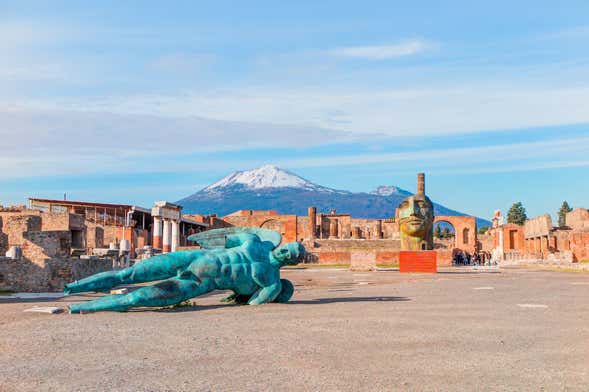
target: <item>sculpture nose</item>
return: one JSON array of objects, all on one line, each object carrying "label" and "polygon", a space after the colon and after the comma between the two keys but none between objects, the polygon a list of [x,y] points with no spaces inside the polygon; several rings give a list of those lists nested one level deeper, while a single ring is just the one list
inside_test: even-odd
[{"label": "sculpture nose", "polygon": [[409,203],[409,213],[411,216],[415,216],[417,212],[416,203],[413,201]]}]

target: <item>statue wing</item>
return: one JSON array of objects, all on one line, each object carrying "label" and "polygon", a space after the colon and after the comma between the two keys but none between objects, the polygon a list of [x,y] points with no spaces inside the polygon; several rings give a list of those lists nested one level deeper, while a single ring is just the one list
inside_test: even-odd
[{"label": "statue wing", "polygon": [[254,227],[232,227],[230,228],[214,229],[189,236],[188,240],[198,243],[201,247],[205,249],[226,248],[226,242],[227,236],[232,236],[242,234],[254,234],[258,236],[262,242],[266,241],[271,242],[275,249],[282,241],[282,235],[276,231]]}]

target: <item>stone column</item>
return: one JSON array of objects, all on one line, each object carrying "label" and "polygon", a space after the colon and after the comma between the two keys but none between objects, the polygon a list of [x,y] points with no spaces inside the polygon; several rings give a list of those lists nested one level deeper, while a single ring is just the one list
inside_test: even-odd
[{"label": "stone column", "polygon": [[417,178],[418,176],[417,193],[418,194],[425,195],[425,174],[423,173],[418,173]]},{"label": "stone column", "polygon": [[352,229],[352,238],[355,239],[360,239],[360,228],[358,226],[354,226]]},{"label": "stone column", "polygon": [[[504,259],[504,231],[502,226],[500,227],[499,228],[499,252],[498,256],[500,261],[503,261]],[[457,235],[456,232],[455,235]]]},{"label": "stone column", "polygon": [[162,219],[159,217],[153,217],[152,238],[152,244],[153,248],[160,249],[162,249]]},{"label": "stone column", "polygon": [[175,220],[171,222],[171,251],[173,252],[177,251],[179,244],[180,246],[179,226],[179,222]]},{"label": "stone column", "polygon": [[329,237],[330,239],[335,238],[337,238],[338,232],[338,227],[337,223],[338,223],[336,219],[330,219],[329,228]]},{"label": "stone column", "polygon": [[375,238],[377,239],[381,239],[383,238],[382,227],[382,220],[378,220],[376,224],[376,233]]},{"label": "stone column", "polygon": [[163,253],[167,253],[171,251],[171,221],[168,219],[164,219],[163,224],[163,245],[162,249]]},{"label": "stone column", "polygon": [[310,207],[308,208],[309,228],[308,226],[310,239],[315,239],[316,235],[316,207]]}]

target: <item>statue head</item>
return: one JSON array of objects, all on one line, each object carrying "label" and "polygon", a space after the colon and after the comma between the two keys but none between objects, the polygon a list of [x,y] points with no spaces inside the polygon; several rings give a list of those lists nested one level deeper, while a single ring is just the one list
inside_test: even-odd
[{"label": "statue head", "polygon": [[418,193],[408,197],[398,206],[398,215],[402,250],[429,250],[433,249],[433,222],[434,218],[433,205],[429,198],[424,194],[424,176],[420,173],[418,176]]},{"label": "statue head", "polygon": [[290,242],[276,248],[272,252],[273,257],[277,261],[282,265],[288,265],[297,264],[305,252],[304,246],[297,242]]}]

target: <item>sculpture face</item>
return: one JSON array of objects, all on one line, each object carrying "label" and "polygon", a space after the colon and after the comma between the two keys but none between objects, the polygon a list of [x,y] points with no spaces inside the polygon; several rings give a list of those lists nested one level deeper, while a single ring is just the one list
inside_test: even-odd
[{"label": "sculpture face", "polygon": [[282,265],[287,264],[297,264],[300,258],[304,253],[304,248],[301,243],[295,242],[291,242],[280,246],[275,249],[272,253],[275,259]]},{"label": "sculpture face", "polygon": [[412,196],[407,197],[398,207],[401,241],[401,248],[404,250],[426,250],[433,249],[433,206],[428,197],[422,194],[417,194]]}]

